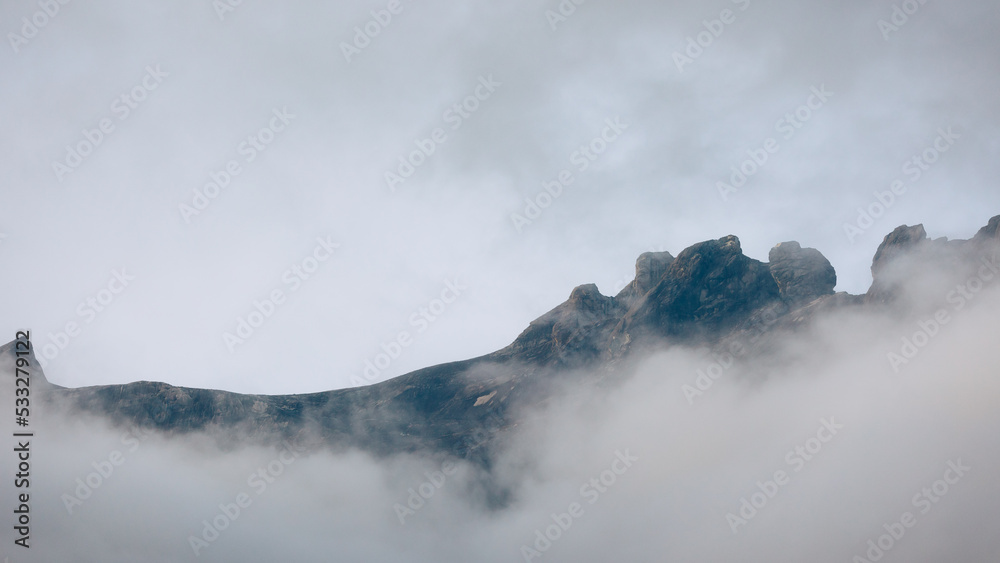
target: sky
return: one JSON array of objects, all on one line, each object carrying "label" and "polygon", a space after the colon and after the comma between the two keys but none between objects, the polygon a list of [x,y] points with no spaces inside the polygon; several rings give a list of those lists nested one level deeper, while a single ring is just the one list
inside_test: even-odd
[{"label": "sky", "polygon": [[574,286],[590,282],[611,295],[632,279],[635,258],[647,250],[678,252],[694,243],[735,233],[747,255],[765,262],[771,246],[790,239],[820,250],[838,270],[838,291],[865,292],[872,256],[883,236],[900,224],[923,223],[931,237],[968,238],[1000,211],[998,83],[997,10],[991,2],[803,2],[750,0],[703,2],[525,2],[344,1],[42,2],[0,5],[0,79],[0,265],[0,335],[29,328],[49,380],[66,387],[148,380],[249,393],[300,393],[376,382],[429,365],[483,355],[509,344],[531,321],[567,298]]}]

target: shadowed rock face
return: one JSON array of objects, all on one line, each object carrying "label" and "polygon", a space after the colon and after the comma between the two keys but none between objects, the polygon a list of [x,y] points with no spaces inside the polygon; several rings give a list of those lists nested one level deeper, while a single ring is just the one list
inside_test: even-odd
[{"label": "shadowed rock face", "polygon": [[644,295],[661,280],[669,267],[675,260],[674,256],[667,252],[647,252],[640,255],[635,266],[636,276],[632,284],[638,296]]},{"label": "shadowed rock face", "polygon": [[743,255],[738,238],[731,235],[720,239],[696,244],[682,251],[668,267],[659,281],[646,294],[639,298],[617,326],[613,335],[612,355],[619,356],[626,353],[633,342],[647,343],[661,337],[684,341],[710,336],[738,324],[752,312],[779,298],[778,288],[766,265]]},{"label": "shadowed rock face", "polygon": [[991,241],[996,241],[1000,240],[1000,216],[994,216],[988,223],[988,224],[978,231],[972,240],[977,243],[981,243]]},{"label": "shadowed rock face", "polygon": [[634,282],[637,293],[641,295],[645,293],[655,285],[662,277],[666,271],[673,262],[675,258],[668,252],[647,252],[640,255],[636,263],[636,276]]},{"label": "shadowed rock face", "polygon": [[926,232],[922,224],[912,226],[902,226],[898,227],[885,237],[874,255],[871,270],[874,278],[877,279],[880,272],[897,257],[916,248],[928,239]]},{"label": "shadowed rock face", "polygon": [[595,284],[586,284],[573,289],[568,300],[530,323],[528,328],[520,334],[510,346],[493,354],[493,358],[500,361],[517,361],[543,365],[553,365],[561,367],[574,367],[590,362],[602,353],[602,334],[610,329],[608,322],[619,316],[620,303],[614,298],[602,295]]},{"label": "shadowed rock face", "polygon": [[[896,228],[881,244],[872,263],[873,285],[864,297],[832,292],[837,280],[833,267],[819,252],[788,241],[771,249],[768,265],[745,256],[735,235],[698,243],[673,256],[667,252],[642,254],[636,262],[636,279],[614,297],[603,296],[592,283],[574,288],[566,301],[535,320],[510,345],[487,356],[425,368],[372,386],[299,395],[265,396],[176,387],[168,384],[148,382],[70,389],[49,384],[32,357],[33,387],[49,407],[72,413],[96,414],[122,425],[136,425],[174,434],[210,430],[222,444],[271,443],[287,439],[312,447],[358,447],[379,455],[418,450],[442,452],[489,463],[488,446],[505,430],[517,424],[522,410],[551,399],[554,380],[573,378],[576,385],[589,378],[618,374],[645,351],[675,344],[720,345],[734,338],[763,343],[768,339],[743,338],[766,330],[769,338],[780,339],[783,330],[792,330],[828,311],[849,307],[878,305],[892,300],[899,285],[892,271],[905,259],[930,261],[937,266],[963,263],[971,250],[996,249],[1000,219],[998,215],[970,241],[928,240],[922,226]],[[0,347],[0,362],[10,366],[13,360],[12,344]]]},{"label": "shadowed rock face", "polygon": [[638,257],[635,267],[635,278],[620,291],[614,298],[622,309],[628,310],[662,278],[667,269],[674,260],[674,256],[668,252],[645,252]]},{"label": "shadowed rock face", "polygon": [[974,262],[983,255],[994,252],[996,243],[1000,240],[998,234],[999,216],[993,218],[971,240],[950,240],[946,238],[930,239],[922,225],[898,227],[885,237],[875,253],[871,267],[873,282],[864,297],[866,303],[891,306],[903,310],[916,306],[902,288],[906,285],[913,285],[920,282],[912,277],[920,264],[933,264],[934,268],[924,269],[921,276],[927,278],[948,274],[974,275],[975,265],[970,269],[969,262]]},{"label": "shadowed rock face", "polygon": [[818,250],[811,248],[802,248],[797,241],[779,243],[769,251],[769,269],[777,285],[782,298],[794,302],[806,301],[834,293],[837,280],[836,272],[830,263]]}]

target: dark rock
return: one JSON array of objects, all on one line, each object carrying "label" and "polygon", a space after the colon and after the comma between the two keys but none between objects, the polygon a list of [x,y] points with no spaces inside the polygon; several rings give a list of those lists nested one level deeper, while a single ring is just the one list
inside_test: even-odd
[{"label": "dark rock", "polygon": [[619,356],[627,351],[630,343],[637,340],[646,341],[666,337],[683,341],[710,336],[740,323],[754,311],[779,298],[778,288],[766,265],[743,254],[737,237],[731,235],[720,239],[701,242],[682,251],[670,265],[661,280],[632,307],[615,330],[611,348],[613,356]]},{"label": "dark rock", "polygon": [[[32,356],[32,398],[37,388],[41,402],[72,416],[81,412],[101,416],[123,426],[136,425],[171,434],[208,431],[225,443],[271,443],[287,439],[315,447],[356,447],[380,455],[422,450],[448,453],[487,463],[490,444],[520,420],[522,410],[546,402],[559,387],[550,383],[570,377],[578,385],[579,378],[614,372],[648,346],[702,343],[713,347],[734,339],[749,348],[781,344],[788,331],[797,331],[825,312],[891,300],[913,269],[896,266],[910,259],[924,271],[980,267],[984,251],[998,248],[962,241],[928,240],[922,225],[896,228],[881,244],[871,265],[875,282],[864,297],[832,292],[837,277],[831,265],[817,250],[800,248],[797,243],[782,243],[771,250],[768,265],[745,256],[735,235],[696,244],[678,254],[646,253],[637,260],[636,279],[616,297],[603,296],[592,283],[573,288],[568,300],[535,320],[507,348],[479,358],[429,367],[375,385],[300,395],[265,396],[176,387],[168,384],[147,382],[68,389],[49,384]],[[997,241],[1000,218],[996,217],[974,239],[988,244]],[[12,343],[0,348],[2,365],[12,365]]]},{"label": "dark rock", "polygon": [[991,241],[995,242],[1000,241],[1000,214],[991,218],[986,226],[979,230],[972,240],[978,243]]},{"label": "dark rock", "polygon": [[662,278],[669,267],[675,259],[673,255],[669,252],[647,252],[640,255],[637,260],[635,265],[636,275],[634,282],[638,295],[643,295],[655,286]]},{"label": "dark rock", "polygon": [[871,267],[873,282],[865,296],[867,302],[878,303],[891,303],[896,288],[904,281],[891,274],[891,265],[901,257],[920,248],[925,243],[929,242],[926,232],[922,224],[914,226],[902,226],[898,227],[885,237],[874,255]]},{"label": "dark rock", "polygon": [[515,359],[519,361],[544,365],[557,364],[566,367],[589,361],[601,354],[604,348],[602,326],[606,330],[615,324],[621,313],[614,298],[602,295],[595,284],[585,284],[573,289],[568,300],[530,323],[511,345],[493,355],[494,359],[503,360]]},{"label": "dark rock", "polygon": [[873,258],[871,269],[873,277],[877,277],[878,273],[884,269],[898,256],[912,250],[929,238],[922,224],[912,226],[900,226],[884,237],[883,241],[879,246]]},{"label": "dark rock", "polygon": [[769,251],[769,269],[783,298],[790,301],[796,302],[814,299],[821,296],[833,294],[837,279],[835,270],[831,264],[818,250],[811,248],[801,248],[797,241],[781,242]]},{"label": "dark rock", "polygon": [[674,261],[674,257],[670,252],[645,252],[638,257],[635,266],[635,277],[615,298],[627,311],[636,301],[650,290],[662,279],[670,264]]}]

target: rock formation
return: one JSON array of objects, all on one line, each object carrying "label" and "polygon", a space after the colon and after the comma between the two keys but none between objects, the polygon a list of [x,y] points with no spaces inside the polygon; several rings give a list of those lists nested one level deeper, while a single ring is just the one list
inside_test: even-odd
[{"label": "rock formation", "polygon": [[[715,345],[769,325],[773,334],[802,325],[823,311],[854,306],[883,306],[894,301],[905,260],[934,261],[934,270],[960,264],[972,250],[997,249],[999,215],[969,241],[929,240],[922,225],[897,227],[880,245],[872,263],[873,283],[865,297],[834,292],[836,273],[827,259],[817,250],[786,241],[772,248],[766,264],[743,255],[739,240],[732,235],[695,244],[674,256],[666,252],[646,253],[637,258],[635,279],[616,296],[603,296],[592,283],[574,288],[566,301],[535,320],[508,346],[487,356],[425,368],[375,385],[300,395],[266,396],[187,388],[145,381],[128,384],[69,389],[49,384],[36,361],[32,363],[33,389],[42,394],[47,405],[65,412],[103,416],[117,424],[141,426],[175,434],[208,430],[224,444],[276,442],[287,439],[316,447],[360,447],[379,455],[403,451],[433,450],[485,461],[491,438],[517,423],[521,409],[547,401],[556,388],[548,383],[581,372],[612,375],[647,350],[680,344]],[[11,344],[0,348],[0,362],[13,362]]]}]

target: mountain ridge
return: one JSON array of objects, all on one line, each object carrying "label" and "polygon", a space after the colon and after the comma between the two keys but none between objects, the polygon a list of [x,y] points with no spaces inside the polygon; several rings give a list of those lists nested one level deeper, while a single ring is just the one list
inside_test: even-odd
[{"label": "mountain ridge", "polygon": [[[553,398],[555,384],[586,370],[598,379],[621,377],[638,357],[665,346],[712,346],[758,331],[761,325],[790,331],[826,311],[855,307],[906,307],[897,266],[910,258],[958,264],[964,256],[1000,242],[1000,214],[968,240],[929,239],[922,225],[901,226],[886,235],[872,259],[873,285],[862,296],[834,291],[837,272],[820,251],[787,240],[772,247],[766,263],[745,256],[735,235],[697,243],[676,254],[649,251],[637,257],[635,278],[615,296],[604,296],[593,283],[574,287],[567,300],[535,319],[507,347],[479,357],[431,366],[368,386],[292,395],[253,395],[143,381],[126,384],[68,388],[49,383],[34,356],[30,356],[36,386],[46,404],[64,412],[104,416],[116,425],[145,427],[172,434],[206,431],[231,448],[247,442],[268,444],[291,439],[308,447],[361,448],[378,455],[427,450],[488,462],[489,447],[496,438],[517,425],[523,411]],[[0,347],[0,357],[12,354],[12,343]]]}]

